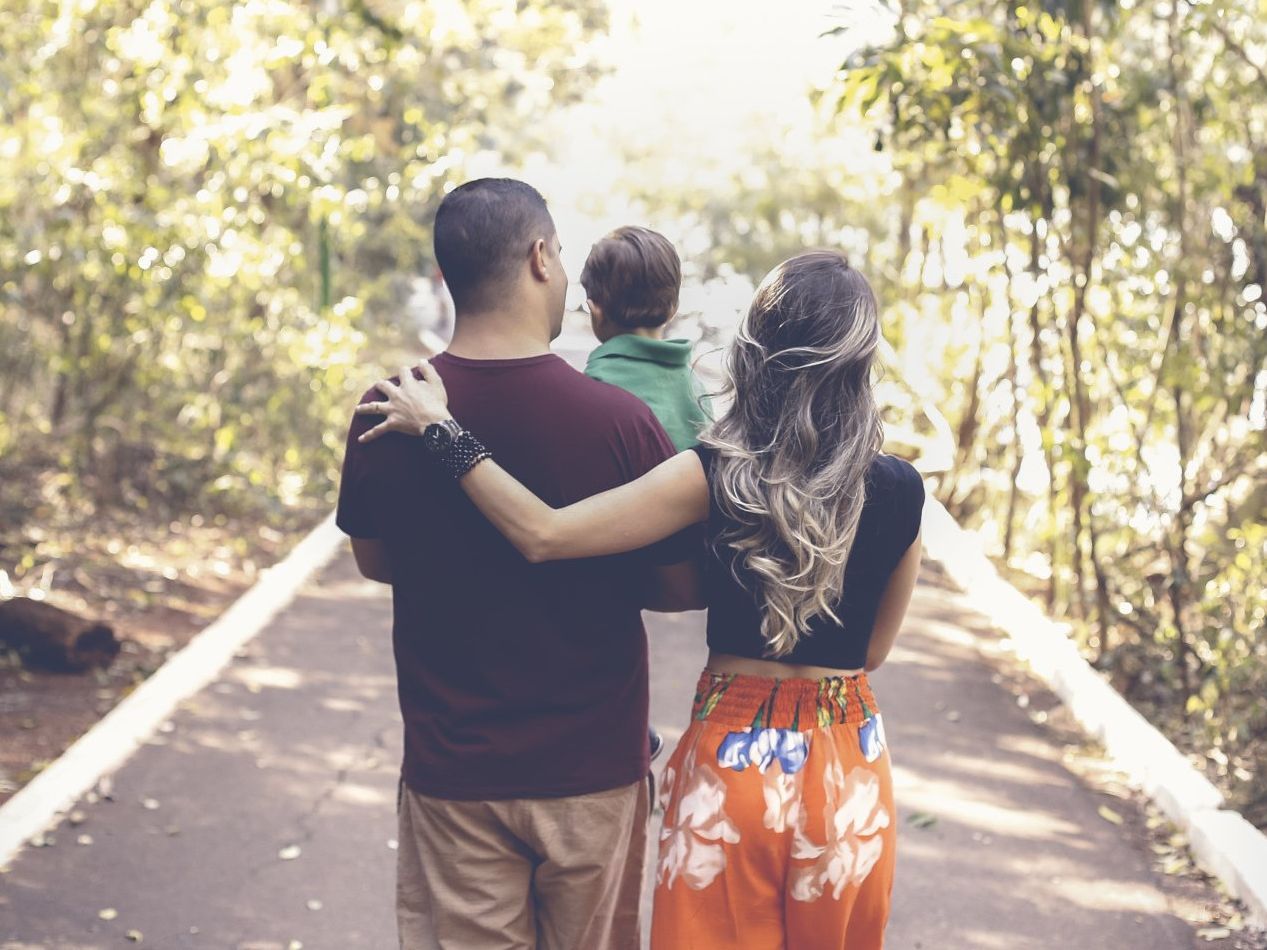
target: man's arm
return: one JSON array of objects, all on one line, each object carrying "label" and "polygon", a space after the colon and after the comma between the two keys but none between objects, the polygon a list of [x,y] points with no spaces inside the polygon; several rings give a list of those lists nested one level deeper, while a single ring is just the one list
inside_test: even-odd
[{"label": "man's arm", "polygon": [[648,583],[643,603],[644,609],[656,612],[675,612],[702,609],[706,606],[699,566],[693,559],[675,564],[653,566],[649,573]]},{"label": "man's arm", "polygon": [[386,584],[392,584],[391,572],[385,545],[381,540],[360,538],[350,538],[355,560],[360,573],[368,579]]}]

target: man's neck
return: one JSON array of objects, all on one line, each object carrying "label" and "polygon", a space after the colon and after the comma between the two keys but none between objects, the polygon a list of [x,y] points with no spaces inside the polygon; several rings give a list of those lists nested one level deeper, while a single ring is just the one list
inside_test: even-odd
[{"label": "man's neck", "polygon": [[482,360],[530,358],[550,353],[549,339],[529,326],[523,326],[522,318],[498,319],[496,315],[481,314],[477,316],[461,314],[455,321],[455,331],[447,350],[450,354],[463,358]]}]

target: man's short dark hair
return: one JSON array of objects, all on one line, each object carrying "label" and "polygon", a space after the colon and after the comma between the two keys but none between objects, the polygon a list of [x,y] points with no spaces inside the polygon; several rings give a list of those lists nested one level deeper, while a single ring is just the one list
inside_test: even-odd
[{"label": "man's short dark hair", "polygon": [[506,293],[537,239],[548,239],[555,234],[555,226],[542,195],[527,183],[507,178],[481,178],[462,184],[445,196],[436,213],[434,228],[434,250],[437,262],[458,311],[483,309],[496,305],[499,295]]},{"label": "man's short dark hair", "polygon": [[677,309],[681,283],[681,261],[671,242],[661,234],[643,227],[627,226],[616,229],[593,246],[582,271],[580,280],[589,298],[600,306],[605,318],[625,329],[660,327],[668,321]]}]

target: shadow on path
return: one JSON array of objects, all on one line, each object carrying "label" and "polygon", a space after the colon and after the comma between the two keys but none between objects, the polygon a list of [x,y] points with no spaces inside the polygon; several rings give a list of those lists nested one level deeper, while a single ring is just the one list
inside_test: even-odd
[{"label": "shadow on path", "polygon": [[[126,946],[129,930],[141,931],[146,947],[256,950],[376,950],[393,947],[394,805],[400,741],[390,644],[390,600],[385,589],[357,578],[350,556],[343,555],[300,595],[222,676],[174,715],[170,729],[141,749],[113,780],[112,801],[81,802],[82,823],[57,828],[52,847],[26,849],[0,879],[0,949],[82,950]],[[976,950],[1050,948],[1167,950],[1198,946],[1190,926],[1180,920],[1140,840],[1098,816],[1105,797],[1086,788],[1062,763],[1062,743],[1029,719],[978,650],[993,635],[929,572],[890,664],[874,677],[894,755],[901,827],[898,880],[889,945],[900,950]],[[686,724],[695,680],[705,658],[702,613],[648,617],[652,643],[652,706],[655,722],[673,744]],[[919,813],[933,822],[922,829],[909,820]]]}]

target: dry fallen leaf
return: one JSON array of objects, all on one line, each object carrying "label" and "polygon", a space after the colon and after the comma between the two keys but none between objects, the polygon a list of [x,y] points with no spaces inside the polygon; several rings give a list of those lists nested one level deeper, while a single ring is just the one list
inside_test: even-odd
[{"label": "dry fallen leaf", "polygon": [[143,940],[143,935],[141,931],[133,929],[126,932],[126,939],[131,942],[136,943],[141,943]]},{"label": "dry fallen leaf", "polygon": [[118,915],[117,910],[113,908],[105,908],[98,911],[98,917],[103,920],[109,921],[115,919]]},{"label": "dry fallen leaf", "polygon": [[289,845],[282,848],[278,853],[278,857],[282,860],[293,860],[299,857],[301,853],[301,848],[297,845]]},{"label": "dry fallen leaf", "polygon": [[144,798],[142,802],[143,807],[148,810],[156,810],[161,806],[157,799],[149,798]]}]

